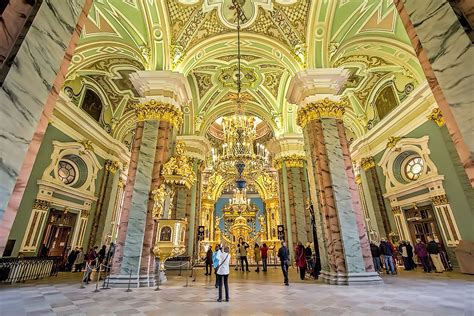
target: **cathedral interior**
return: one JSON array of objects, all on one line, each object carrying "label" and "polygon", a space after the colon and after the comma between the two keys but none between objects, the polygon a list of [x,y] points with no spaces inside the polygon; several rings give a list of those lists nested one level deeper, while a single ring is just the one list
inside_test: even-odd
[{"label": "cathedral interior", "polygon": [[[36,283],[25,267],[43,270],[46,283],[53,269],[65,270],[72,249],[107,248],[107,281],[113,289],[153,288],[168,278],[173,282],[173,266],[185,261],[201,275],[207,250],[221,244],[229,247],[233,265],[239,261],[239,244],[247,242],[250,265],[258,264],[256,243],[269,245],[268,261],[280,269],[277,252],[286,242],[294,265],[297,244],[310,245],[320,268],[318,281],[297,286],[314,293],[325,287],[337,297],[338,285],[361,285],[376,291],[390,280],[376,268],[371,246],[387,240],[397,250],[399,245],[435,242],[439,249],[443,274],[418,276],[423,283],[438,277],[450,292],[450,279],[470,289],[470,299],[444,310],[446,314],[474,313],[472,302],[474,265],[474,31],[474,2],[466,0],[8,0],[0,4],[0,283],[13,284],[0,288],[3,297],[7,297],[17,281]],[[421,272],[421,258],[416,255],[413,262]],[[404,270],[395,282],[407,282]],[[433,290],[433,302],[443,290]]]}]

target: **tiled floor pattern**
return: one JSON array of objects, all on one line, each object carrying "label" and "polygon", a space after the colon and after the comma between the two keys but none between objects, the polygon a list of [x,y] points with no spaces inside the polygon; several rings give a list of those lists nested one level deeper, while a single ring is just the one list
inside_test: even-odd
[{"label": "tiled floor pattern", "polygon": [[[200,273],[195,283],[190,278],[188,287],[185,287],[186,277],[169,276],[169,282],[161,286],[161,291],[143,288],[127,292],[123,289],[109,289],[94,293],[95,285],[91,284],[84,289],[80,289],[79,276],[70,274],[22,285],[0,287],[0,315],[161,315],[299,315],[420,315],[474,315],[474,277],[454,273],[446,274],[424,274],[416,272],[401,273],[397,276],[384,276],[384,285],[372,286],[330,286],[311,280],[292,282],[289,287],[283,286],[280,271],[271,269],[266,274],[253,272],[247,273],[232,271],[230,278],[231,302],[216,303],[216,291],[213,277],[211,281]],[[291,272],[292,279],[296,279],[296,270]]]}]

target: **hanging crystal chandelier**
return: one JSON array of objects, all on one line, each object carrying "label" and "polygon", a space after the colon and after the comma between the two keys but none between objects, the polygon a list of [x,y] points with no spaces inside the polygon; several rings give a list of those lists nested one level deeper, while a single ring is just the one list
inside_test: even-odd
[{"label": "hanging crystal chandelier", "polygon": [[237,29],[237,43],[238,53],[237,58],[238,62],[237,87],[236,115],[230,117],[223,117],[222,124],[224,138],[222,146],[211,150],[213,164],[217,169],[226,174],[234,174],[238,175],[236,184],[238,189],[243,189],[245,186],[245,182],[242,177],[255,172],[260,172],[269,166],[269,155],[268,151],[263,144],[256,143],[257,131],[256,133],[257,125],[254,117],[244,115],[240,97],[241,91],[241,70],[240,23],[245,22],[246,18],[238,1],[233,0],[231,9],[236,9]]}]

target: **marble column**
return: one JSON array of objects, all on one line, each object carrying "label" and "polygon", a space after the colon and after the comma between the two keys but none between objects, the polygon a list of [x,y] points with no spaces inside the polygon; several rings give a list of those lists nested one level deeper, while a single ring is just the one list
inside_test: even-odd
[{"label": "marble column", "polygon": [[362,186],[367,188],[363,190],[366,202],[371,208],[369,215],[372,213],[374,216],[374,221],[380,237],[388,238],[392,231],[389,220],[387,210],[385,204],[382,190],[377,173],[375,161],[374,161],[373,157],[366,157],[362,159],[360,164],[362,168],[361,173]]},{"label": "marble column", "polygon": [[92,247],[105,245],[106,240],[103,237],[104,229],[106,225],[106,219],[111,217],[108,215],[113,212],[113,207],[115,203],[116,194],[118,189],[117,185],[120,175],[119,171],[120,165],[118,161],[107,160],[105,164],[105,168],[103,176],[101,180],[99,195],[95,210],[94,211],[92,227],[88,242],[88,248]]},{"label": "marble column", "polygon": [[461,24],[459,19],[451,5],[459,6],[460,11],[464,13],[465,18],[472,23],[474,12],[471,1],[428,0],[424,1],[414,0],[393,0],[413,46],[437,103],[441,111],[454,144],[472,187],[474,187],[474,131],[472,127],[474,123],[474,94],[472,90],[474,83],[474,68],[471,61],[474,60],[474,49],[471,39]]},{"label": "marble column", "polygon": [[347,102],[338,95],[342,85],[347,81],[348,71],[343,69],[335,68],[332,69],[310,69],[299,73],[292,79],[287,96],[288,102],[300,105],[298,112],[297,122],[303,129],[307,151],[307,158],[312,161],[310,172],[315,183],[316,194],[322,221],[322,231],[317,232],[325,239],[324,246],[320,245],[320,252],[326,252],[327,265],[321,272],[322,279],[329,284],[357,284],[377,282],[381,282],[381,278],[374,270],[359,197],[357,191],[345,130],[342,119]]},{"label": "marble column", "polygon": [[307,241],[312,241],[311,223],[308,210],[310,198],[307,189],[305,159],[304,155],[293,155],[281,156],[277,159],[275,164],[280,176],[284,178],[281,184],[284,186],[279,189],[285,192],[281,201],[287,221],[290,225],[287,230],[289,235],[287,237],[289,244],[293,247],[290,249],[295,249],[298,242],[301,242],[305,245]]},{"label": "marble column", "polygon": [[[63,84],[66,73],[89,10],[92,4],[92,0],[73,0],[69,1],[58,1],[51,3],[43,1],[29,31],[26,35],[6,76],[0,89],[0,147],[9,149],[0,153],[0,211],[0,254],[2,254],[5,246],[35,160],[60,90]],[[44,54],[44,47],[48,47],[48,54]]]},{"label": "marble column", "polygon": [[130,278],[133,287],[147,287],[154,286],[155,278],[154,271],[155,265],[152,251],[156,234],[155,229],[155,221],[153,217],[153,201],[152,192],[164,181],[162,177],[162,168],[174,150],[176,133],[180,130],[183,120],[182,105],[189,102],[190,89],[186,80],[183,75],[169,71],[141,71],[131,75],[132,82],[141,96],[141,103],[135,106],[137,125],[134,142],[132,145],[131,158],[117,241],[117,247],[114,259],[110,281],[110,285],[114,287],[127,287]]}]

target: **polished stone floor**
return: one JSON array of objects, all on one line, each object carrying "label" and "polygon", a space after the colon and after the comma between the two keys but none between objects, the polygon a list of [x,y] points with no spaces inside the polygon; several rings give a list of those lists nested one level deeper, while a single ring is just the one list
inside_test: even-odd
[{"label": "polished stone floor", "polygon": [[297,272],[292,268],[290,272],[290,287],[284,287],[279,269],[270,268],[267,273],[245,272],[232,272],[230,278],[231,302],[216,303],[216,290],[214,286],[214,278],[204,277],[202,269],[197,273],[198,277],[194,283],[190,277],[179,276],[174,272],[169,272],[169,281],[161,287],[160,291],[143,288],[127,292],[123,289],[109,289],[94,293],[95,284],[91,284],[80,290],[79,274],[63,273],[58,277],[12,286],[0,286],[0,315],[170,315],[309,315],[474,315],[474,277],[455,273],[433,274],[425,274],[418,272],[402,272],[395,276],[384,276],[384,284],[376,286],[329,286],[313,280],[297,280]]}]

